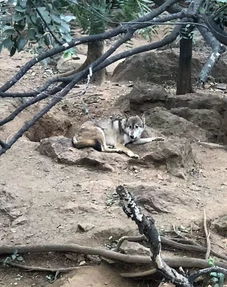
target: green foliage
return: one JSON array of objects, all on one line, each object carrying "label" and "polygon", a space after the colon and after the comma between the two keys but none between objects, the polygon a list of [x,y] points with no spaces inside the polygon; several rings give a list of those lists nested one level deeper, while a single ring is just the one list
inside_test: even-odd
[{"label": "green foliage", "polygon": [[[149,7],[152,1],[148,0],[118,0],[114,1],[100,0],[85,0],[81,1],[70,10],[76,17],[78,22],[82,28],[85,33],[92,34],[103,32],[109,25],[117,24],[122,22],[126,22],[137,18],[142,16],[151,11]],[[154,29],[148,28],[141,32],[145,37]]]},{"label": "green foliage", "polygon": [[56,42],[49,31],[46,26],[47,25],[56,38],[62,41],[71,41],[70,28],[69,22],[75,19],[75,17],[70,15],[65,15],[66,7],[77,2],[72,0],[59,1],[55,0],[50,1],[30,0],[6,0],[0,2],[0,52],[2,48],[7,48],[10,52],[11,57],[17,50],[19,52],[24,49],[27,43],[38,43],[37,50],[56,45]]},{"label": "green foliage", "polygon": [[71,11],[75,16],[77,19],[77,21],[84,32],[90,34],[94,34],[104,32],[105,29],[109,19],[111,12],[111,7],[106,0],[85,0],[83,1],[79,1],[78,4],[71,7]]},{"label": "green foliage", "polygon": [[[54,46],[59,45],[59,42],[63,43],[71,40],[71,21],[75,20],[78,25],[82,28],[85,33],[94,34],[104,32],[106,28],[110,25],[128,21],[144,15],[152,9],[148,6],[153,2],[149,0],[77,0],[2,0],[0,3],[0,53],[3,48],[7,48],[10,52],[11,57],[16,52],[22,51],[29,44],[35,52],[40,52]],[[155,31],[156,27],[151,27],[138,32],[146,38],[150,38]],[[68,57],[72,51],[65,53],[64,57]]]},{"label": "green foliage", "polygon": [[227,0],[207,0],[205,1],[204,1],[203,5],[200,10],[200,13],[205,14],[212,17],[214,21],[218,24],[219,24],[222,29],[227,26]]},{"label": "green foliage", "polygon": [[[210,282],[213,287],[222,287],[224,286],[224,282],[225,276],[223,273],[217,272],[212,272],[208,275],[210,275]],[[208,260],[208,264],[213,267],[215,266],[215,260],[213,258],[209,258]]]}]

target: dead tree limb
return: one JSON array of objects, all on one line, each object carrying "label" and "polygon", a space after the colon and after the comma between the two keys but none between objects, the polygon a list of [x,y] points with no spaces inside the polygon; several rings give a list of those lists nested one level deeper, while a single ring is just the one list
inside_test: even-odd
[{"label": "dead tree limb", "polygon": [[204,223],[203,221],[204,230],[206,238],[207,249],[206,252],[205,259],[208,260],[210,256],[211,250],[210,236],[210,232],[208,231],[207,224],[207,218],[205,208],[204,211]]},{"label": "dead tree limb", "polygon": [[8,266],[10,266],[26,270],[27,271],[31,271],[48,272],[55,272],[62,273],[80,269],[81,267],[76,266],[68,267],[46,267],[30,265],[26,265],[24,264],[18,263],[11,261],[6,261],[8,262],[3,262],[3,265]]},{"label": "dead tree limb", "polygon": [[[86,246],[82,246],[77,244],[43,244],[39,245],[28,245],[8,246],[0,245],[0,255],[13,254],[39,253],[56,252],[70,252],[88,255],[96,255],[114,260],[116,261],[133,264],[147,264],[154,267],[152,263],[151,257],[147,256],[135,255],[127,255],[123,254],[110,250],[102,248],[98,248]],[[189,257],[171,256],[162,256],[166,263],[172,267],[177,267],[181,266],[187,268],[206,268],[210,266],[207,261],[203,259]],[[215,263],[217,266],[222,268],[227,269],[227,263],[219,261]]]},{"label": "dead tree limb", "polygon": [[220,57],[226,50],[225,46],[220,43],[213,35],[210,31],[205,28],[201,26],[198,26],[197,28],[207,44],[211,47],[212,51],[208,59],[200,72],[198,79],[198,85],[204,86],[205,82],[206,83],[209,76],[215,65],[218,61],[220,58]]},{"label": "dead tree limb", "polygon": [[[183,286],[187,287],[189,286],[193,286],[193,281],[196,275],[190,278],[183,274],[178,273],[175,269],[171,268],[163,259],[161,255],[161,239],[157,229],[156,228],[154,219],[150,215],[149,217],[144,215],[136,204],[132,195],[122,186],[117,186],[116,191],[120,198],[121,202],[123,206],[123,209],[127,216],[131,218],[137,225],[140,233],[145,235],[146,238],[149,243],[151,252],[151,258],[154,265],[162,274],[166,280],[170,281],[178,286]],[[222,272],[227,273],[227,269]],[[205,270],[200,272],[206,272]]]},{"label": "dead tree limb", "polygon": [[[190,244],[184,244],[180,243],[168,238],[161,236],[161,242],[163,246],[167,246],[173,249],[196,252],[205,253],[207,252],[207,248],[200,245]],[[115,249],[115,251],[119,251],[121,246],[124,241],[134,242],[138,242],[147,247],[148,247],[147,241],[145,236],[143,235],[139,236],[124,236],[120,238]],[[223,254],[218,253],[211,249],[210,252],[213,255],[219,258],[221,258],[227,261],[227,256],[226,256]]]}]

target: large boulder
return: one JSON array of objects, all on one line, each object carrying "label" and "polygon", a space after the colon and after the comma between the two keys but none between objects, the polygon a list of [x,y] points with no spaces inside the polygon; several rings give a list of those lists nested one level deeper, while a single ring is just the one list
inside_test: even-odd
[{"label": "large boulder", "polygon": [[124,112],[139,113],[145,113],[147,122],[148,125],[160,130],[160,131],[166,135],[174,135],[201,140],[208,140],[222,142],[226,133],[225,121],[227,108],[227,101],[223,96],[213,93],[194,93],[182,95],[176,95],[167,92],[164,87],[158,85],[145,83],[139,83],[135,84],[131,92],[125,96],[121,96],[114,104]]},{"label": "large boulder", "polygon": [[[186,140],[182,139],[177,141],[176,138],[169,138],[162,142],[153,142],[142,145],[130,145],[129,148],[139,155],[140,159],[132,159],[123,154],[99,152],[91,148],[87,148],[79,150],[72,147],[71,140],[60,135],[59,137],[54,137],[42,139],[38,148],[41,154],[48,156],[59,162],[64,164],[75,165],[95,170],[109,171],[113,171],[115,167],[122,168],[126,168],[132,165],[145,166],[148,168],[153,168],[154,166],[161,167],[165,167],[170,174],[184,178],[188,172],[195,168],[196,162],[190,143]],[[156,135],[151,128],[149,132],[150,137]]]},{"label": "large boulder", "polygon": [[40,153],[50,157],[61,163],[72,165],[85,166],[83,167],[91,168],[97,170],[109,171],[113,171],[113,167],[116,163],[121,162],[121,163],[125,161],[125,157],[119,154],[104,153],[96,151],[92,148],[81,149],[81,150],[72,147],[71,139],[61,136],[47,138],[41,140],[39,148]]},{"label": "large boulder", "polygon": [[168,109],[175,108],[187,107],[191,109],[211,109],[215,110],[221,114],[223,114],[226,109],[227,111],[227,100],[222,95],[213,93],[203,93],[201,92],[197,93],[193,93],[182,95],[176,95],[172,93],[167,92],[165,88],[161,85],[152,84],[148,83],[138,82],[134,86],[130,93],[126,95],[120,97],[116,102],[116,106],[123,109],[124,111],[129,109],[130,111],[144,112],[149,109],[156,106],[163,106]]},{"label": "large boulder", "polygon": [[164,108],[160,107],[156,107],[146,112],[146,124],[151,127],[160,131],[166,136],[176,136],[182,138],[187,138],[196,141],[198,140],[205,141],[207,140],[207,131],[201,128],[197,125],[187,120],[172,113]]},{"label": "large boulder", "polygon": [[196,169],[197,161],[192,149],[190,142],[187,139],[183,138],[180,139],[175,137],[170,137],[172,138],[167,138],[163,141],[152,142],[144,145],[136,145],[133,147],[133,151],[141,156],[140,159],[132,159],[128,161],[134,164],[143,165],[148,167],[151,166],[151,167],[156,166],[157,168],[164,165],[169,173],[178,177],[185,178],[185,176],[193,170]]},{"label": "large boulder", "polygon": [[[178,65],[179,49],[170,49],[172,50],[157,51],[153,51],[135,55],[127,59],[118,65],[113,72],[112,81],[140,81],[157,83],[159,84],[172,83],[176,81]],[[227,79],[225,71],[227,71],[227,57],[225,54],[219,61],[214,68],[211,75],[216,81],[227,82]],[[209,54],[205,55],[198,52],[193,54],[192,65],[192,80],[195,82],[197,79],[203,65],[205,64]]]},{"label": "large boulder", "polygon": [[222,117],[216,110],[202,109],[192,109],[185,107],[181,107],[183,108],[174,108],[170,110],[171,112],[172,113],[189,121],[197,125],[205,130],[207,130],[207,135],[208,139],[212,141],[216,141],[222,139],[223,137],[222,125],[223,121]]}]

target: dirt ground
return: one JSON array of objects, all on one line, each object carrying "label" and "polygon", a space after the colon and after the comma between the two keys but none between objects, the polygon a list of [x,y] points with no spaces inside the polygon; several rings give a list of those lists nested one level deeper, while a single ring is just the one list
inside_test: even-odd
[{"label": "dirt ground", "polygon": [[[112,240],[128,234],[138,234],[136,227],[124,214],[113,196],[116,186],[120,184],[128,184],[136,186],[145,185],[153,187],[156,191],[155,197],[162,200],[171,212],[154,214],[159,229],[166,234],[172,231],[174,225],[185,231],[189,237],[201,239],[202,234],[203,210],[205,209],[209,222],[226,214],[227,206],[227,154],[225,150],[208,148],[193,144],[193,150],[199,164],[199,172],[184,179],[176,177],[168,173],[165,168],[153,168],[129,166],[125,168],[118,163],[113,172],[107,172],[74,165],[61,164],[46,156],[40,154],[38,150],[39,142],[30,141],[27,137],[22,137],[9,151],[0,158],[0,211],[1,245],[40,244],[53,243],[57,244],[76,243],[86,245],[103,247]],[[124,280],[105,265],[97,267],[84,267],[80,270],[74,271],[55,282],[52,286],[96,286],[140,286],[138,282]],[[118,111],[113,107],[113,103],[120,95],[128,93],[131,89],[130,83],[121,84],[107,81],[100,87],[91,86],[88,91],[87,105],[92,116],[103,116]],[[26,272],[10,267],[2,267],[0,271],[0,286],[49,286],[49,273]],[[82,110],[81,99],[74,96],[82,86],[71,92],[68,98],[74,98],[74,106],[63,108],[67,102],[66,98],[54,111],[55,115],[59,117],[64,114],[73,124],[76,129],[87,117]],[[32,56],[25,53],[16,55],[10,59],[5,52],[0,55],[1,85],[11,76]],[[75,263],[63,255],[46,254],[48,255],[24,256],[26,263],[44,266],[71,266]],[[49,76],[49,71],[41,67],[31,72],[14,90],[21,91],[28,90],[37,86]],[[11,123],[5,128],[0,130],[1,139],[9,137],[39,106],[21,114],[18,120]],[[225,238],[212,231],[211,236],[211,242],[214,249],[223,253],[227,251],[227,242]],[[10,112],[19,102],[2,99],[0,103],[0,113],[2,118]],[[165,190],[168,195],[168,200],[158,191]],[[84,227],[84,232],[78,231],[78,224]]]}]

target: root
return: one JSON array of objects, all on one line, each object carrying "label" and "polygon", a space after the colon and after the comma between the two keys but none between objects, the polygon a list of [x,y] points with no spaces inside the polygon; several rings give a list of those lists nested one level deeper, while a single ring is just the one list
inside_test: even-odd
[{"label": "root", "polygon": [[[184,244],[176,242],[175,241],[161,236],[161,242],[163,245],[164,246],[168,246],[175,249],[186,251],[198,252],[205,253],[207,252],[207,248],[200,245],[195,244]],[[141,242],[146,242],[146,239],[144,235],[140,236],[124,236],[119,239],[117,246],[115,250],[116,251],[118,252],[119,251],[122,244],[125,240],[132,242],[138,242],[143,243]],[[215,256],[225,260],[227,261],[227,256],[218,253],[214,251],[209,248],[209,253],[210,253]]]},{"label": "root", "polygon": [[[94,248],[86,246],[82,246],[77,244],[70,244],[66,245],[60,244],[59,245],[55,244],[50,244],[48,245],[33,245],[27,246],[29,245],[13,246],[0,246],[0,255],[7,254],[12,254],[16,252],[20,254],[30,253],[53,252],[72,252],[89,255],[96,255],[117,261],[126,263],[139,264],[147,264],[151,265],[152,263],[150,256],[131,255],[127,255],[118,253],[117,252],[100,248]],[[207,261],[203,259],[189,257],[171,256],[162,256],[165,262],[172,267],[178,267],[180,266],[190,268],[205,268],[210,266]],[[216,266],[227,268],[227,262],[216,261]]]},{"label": "root", "polygon": [[206,142],[199,141],[198,144],[203,145],[201,146],[207,147],[213,149],[222,149],[227,150],[227,145],[223,145],[214,143]]},{"label": "root", "polygon": [[74,270],[76,270],[82,268],[77,266],[69,267],[56,268],[52,267],[44,267],[38,266],[28,265],[12,262],[7,262],[6,265],[7,266],[9,265],[10,266],[26,270],[27,271],[31,271],[48,272],[52,272],[63,273],[68,272]]}]

